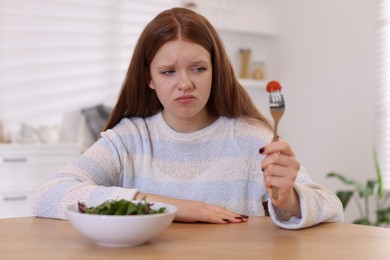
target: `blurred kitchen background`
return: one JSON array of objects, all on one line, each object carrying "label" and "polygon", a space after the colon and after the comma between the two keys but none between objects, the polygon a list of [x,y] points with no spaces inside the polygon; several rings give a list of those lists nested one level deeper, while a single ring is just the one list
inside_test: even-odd
[{"label": "blurred kitchen background", "polygon": [[[328,172],[337,171],[364,182],[370,178],[376,178],[372,156],[373,146],[377,147],[380,159],[388,174],[390,169],[385,165],[386,151],[390,141],[383,133],[385,119],[377,111],[387,114],[386,102],[378,99],[388,93],[390,87],[384,79],[386,49],[385,24],[390,15],[386,8],[386,1],[322,0],[195,0],[191,1],[171,0],[0,0],[0,139],[3,143],[0,147],[0,195],[3,199],[0,204],[3,215],[15,215],[15,207],[5,212],[6,205],[26,204],[33,189],[38,182],[34,174],[40,174],[42,180],[47,177],[46,172],[53,171],[87,148],[95,139],[96,130],[115,102],[137,39],[145,24],[161,11],[174,6],[186,6],[206,16],[219,29],[238,76],[264,114],[270,117],[265,86],[267,81],[275,79],[281,82],[286,101],[286,112],[280,123],[280,135],[292,145],[299,160],[310,172],[314,180],[334,191],[345,187],[339,181],[325,177]],[[352,205],[346,212],[346,222],[357,218],[358,209]],[[244,75],[244,51],[250,52],[246,59],[249,71]],[[15,188],[28,181],[34,182],[21,189]]]}]

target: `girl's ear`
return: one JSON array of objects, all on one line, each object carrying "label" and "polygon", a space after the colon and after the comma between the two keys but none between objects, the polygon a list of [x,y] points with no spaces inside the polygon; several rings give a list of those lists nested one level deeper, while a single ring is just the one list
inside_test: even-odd
[{"label": "girl's ear", "polygon": [[149,85],[149,86],[151,89],[155,89],[155,88],[154,84],[152,80],[150,80]]}]

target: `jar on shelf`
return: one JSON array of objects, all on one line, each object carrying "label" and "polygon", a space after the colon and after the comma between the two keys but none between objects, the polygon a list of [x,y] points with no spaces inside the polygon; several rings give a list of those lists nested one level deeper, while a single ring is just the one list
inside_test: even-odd
[{"label": "jar on shelf", "polygon": [[264,67],[264,63],[262,62],[254,62],[253,65],[252,78],[258,80],[263,80],[265,78]]},{"label": "jar on shelf", "polygon": [[249,49],[240,49],[241,67],[240,74],[240,78],[250,78],[250,62],[251,50]]}]

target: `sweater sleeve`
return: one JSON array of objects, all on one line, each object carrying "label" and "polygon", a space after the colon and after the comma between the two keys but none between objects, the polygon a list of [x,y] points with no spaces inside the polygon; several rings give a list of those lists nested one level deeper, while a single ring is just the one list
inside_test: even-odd
[{"label": "sweater sleeve", "polygon": [[66,219],[65,210],[67,206],[81,201],[85,202],[88,206],[95,206],[111,199],[133,199],[138,190],[120,187],[120,182],[123,176],[123,164],[120,155],[125,153],[121,147],[119,138],[115,141],[116,146],[108,135],[104,135],[99,140],[88,149],[85,153],[80,156],[71,164],[66,166],[57,173],[49,180],[40,186],[33,195],[32,204],[32,213],[39,217]]},{"label": "sweater sleeve", "polygon": [[276,225],[286,229],[299,229],[309,227],[317,224],[329,222],[344,222],[343,208],[342,204],[336,195],[322,186],[310,180],[305,168],[301,167],[294,187],[299,197],[302,217],[300,218],[288,216],[288,212],[285,212],[281,209],[275,210],[270,200],[268,205],[271,218],[272,218]]}]

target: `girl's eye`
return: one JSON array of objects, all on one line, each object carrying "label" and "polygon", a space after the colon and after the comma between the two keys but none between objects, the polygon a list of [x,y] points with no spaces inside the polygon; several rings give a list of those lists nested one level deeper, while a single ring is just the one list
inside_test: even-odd
[{"label": "girl's eye", "polygon": [[171,75],[175,73],[175,70],[167,70],[160,72],[164,75],[168,75],[167,76]]},{"label": "girl's eye", "polygon": [[202,72],[206,70],[206,68],[204,67],[196,67],[192,69],[193,71],[198,72]]}]

